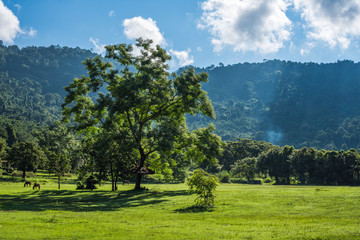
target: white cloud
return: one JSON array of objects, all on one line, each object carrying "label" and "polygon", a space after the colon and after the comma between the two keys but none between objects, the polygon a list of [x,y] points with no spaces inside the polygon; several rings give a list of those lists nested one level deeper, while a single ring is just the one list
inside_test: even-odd
[{"label": "white cloud", "polygon": [[296,9],[301,12],[302,18],[306,21],[309,32],[307,34],[308,39],[312,39],[324,41],[331,47],[339,46],[344,49],[348,48],[351,42],[352,38],[360,36],[360,0],[293,0],[295,8]]},{"label": "white cloud", "polygon": [[89,40],[94,46],[94,52],[98,54],[102,54],[105,53],[106,49],[105,51],[105,47],[106,45],[105,44],[101,44],[99,43],[99,39],[95,39],[91,37],[90,36]]},{"label": "white cloud", "polygon": [[0,1],[0,40],[4,41],[6,43],[13,44],[15,38],[18,34],[22,34],[23,32],[20,27],[20,23],[17,17],[5,6],[1,0]]},{"label": "white cloud", "polygon": [[144,39],[152,39],[154,44],[157,45],[164,47],[167,45],[165,40],[159,29],[156,24],[156,20],[155,22],[152,18],[145,19],[140,16],[139,17],[135,17],[130,19],[125,19],[123,23],[124,31],[124,33],[128,39],[134,39],[142,37]]},{"label": "white cloud", "polygon": [[288,18],[285,13],[289,4],[287,0],[207,0],[202,5],[203,13],[198,27],[202,29],[208,29],[213,36],[212,41],[215,52],[219,52],[227,45],[232,46],[235,51],[258,51],[262,53],[267,53],[276,52],[283,47],[283,42],[289,40],[291,33],[291,22]]},{"label": "white cloud", "polygon": [[32,27],[30,27],[30,29],[27,33],[27,34],[29,37],[33,37],[36,36],[37,32],[37,30],[36,30]]},{"label": "white cloud", "polygon": [[202,52],[202,48],[199,46],[195,49],[199,52]]},{"label": "white cloud", "polygon": [[181,66],[179,67],[187,66],[194,63],[193,56],[190,56],[190,51],[192,50],[188,49],[187,51],[178,51],[171,49],[170,52],[177,60],[177,64],[175,64]]},{"label": "white cloud", "polygon": [[110,18],[111,17],[115,15],[115,11],[113,10],[112,9],[109,13]]}]

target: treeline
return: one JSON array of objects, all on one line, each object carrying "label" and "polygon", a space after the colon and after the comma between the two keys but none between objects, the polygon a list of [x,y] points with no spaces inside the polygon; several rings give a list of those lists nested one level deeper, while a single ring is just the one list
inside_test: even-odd
[{"label": "treeline", "polygon": [[[147,181],[166,182],[184,182],[189,173],[196,169],[201,168],[218,176],[221,182],[228,183],[259,183],[263,182],[277,184],[334,185],[360,185],[360,153],[353,149],[347,151],[321,150],[304,147],[296,150],[293,146],[280,147],[267,142],[247,139],[238,139],[238,140],[224,142],[222,155],[218,157],[218,161],[195,161],[185,155],[179,154],[173,156],[174,160],[172,164],[167,166],[166,171],[160,171],[153,175],[147,177]],[[113,183],[115,188],[117,183],[125,179],[134,181],[134,176],[130,171],[132,163],[125,161],[121,154],[119,148],[106,135],[97,140],[86,138],[79,139],[64,125],[57,123],[38,132],[35,141],[20,142],[8,147],[4,141],[0,139],[0,158],[4,174],[11,174],[16,169],[21,171],[21,176],[25,177],[27,172],[35,172],[39,169],[43,169],[58,176],[59,186],[62,175],[71,172],[77,174],[80,186],[85,185],[99,183],[103,181],[109,181]]]},{"label": "treeline", "polygon": [[277,184],[304,184],[327,185],[360,185],[360,153],[354,149],[346,151],[322,150],[318,150],[314,148],[306,148],[296,149],[292,146],[287,145],[283,147],[277,146],[264,142],[255,141],[246,139],[240,139],[237,141],[228,142],[224,150],[223,156],[219,159],[218,172],[219,177],[225,182],[230,181],[231,178],[242,178],[249,182],[255,179],[271,179]]}]

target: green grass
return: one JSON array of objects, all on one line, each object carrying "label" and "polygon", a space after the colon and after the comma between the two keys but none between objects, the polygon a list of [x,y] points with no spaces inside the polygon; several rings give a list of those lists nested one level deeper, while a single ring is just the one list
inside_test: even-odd
[{"label": "green grass", "polygon": [[75,184],[62,184],[62,189],[58,191],[56,183],[50,181],[45,183],[40,191],[24,188],[22,182],[0,182],[0,239],[360,239],[360,187],[289,186],[222,184],[218,188],[215,208],[205,209],[193,207],[195,196],[186,194],[187,187],[183,184],[146,184],[150,191],[136,192],[132,191],[133,185],[119,186],[119,192],[110,192],[110,185],[104,185],[93,191],[75,191]]}]

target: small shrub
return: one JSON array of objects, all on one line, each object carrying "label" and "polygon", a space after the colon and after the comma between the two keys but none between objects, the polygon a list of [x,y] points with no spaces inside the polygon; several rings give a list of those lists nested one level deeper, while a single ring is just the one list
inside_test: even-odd
[{"label": "small shrub", "polygon": [[212,175],[201,169],[198,169],[194,171],[192,177],[188,178],[187,185],[190,187],[189,192],[198,194],[198,196],[195,200],[196,205],[209,206],[213,205],[214,203],[215,196],[214,191],[215,191],[217,186],[218,186],[218,179],[216,176]]},{"label": "small shrub", "polygon": [[229,172],[225,171],[221,171],[221,172],[217,174],[219,179],[221,183],[231,183],[230,174]]},{"label": "small shrub", "polygon": [[89,176],[86,180],[86,187],[84,188],[88,189],[92,189],[90,190],[96,189],[98,188],[94,185],[97,184],[98,184],[98,182],[92,174],[91,176]]},{"label": "small shrub", "polygon": [[75,184],[77,185],[76,189],[78,190],[85,189],[85,187],[81,181],[79,181]]},{"label": "small shrub", "polygon": [[232,183],[245,184],[247,183],[247,180],[244,178],[231,178],[231,181]]}]

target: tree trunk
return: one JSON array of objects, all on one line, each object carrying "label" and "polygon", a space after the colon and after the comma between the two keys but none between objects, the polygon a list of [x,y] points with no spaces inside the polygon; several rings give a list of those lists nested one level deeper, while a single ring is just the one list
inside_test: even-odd
[{"label": "tree trunk", "polygon": [[112,184],[112,191],[115,191],[115,184],[114,173],[112,163],[111,161],[109,162],[110,172]]},{"label": "tree trunk", "polygon": [[113,176],[111,176],[112,180],[111,178],[112,184],[112,191],[115,191],[115,184]]},{"label": "tree trunk", "polygon": [[141,188],[141,184],[142,176],[139,172],[136,177],[136,181],[135,190],[140,190]]},{"label": "tree trunk", "polygon": [[61,178],[59,174],[58,176],[58,189],[60,189],[60,178]]},{"label": "tree trunk", "polygon": [[23,169],[23,174],[22,178],[25,179],[26,173],[25,169],[24,171]]}]

